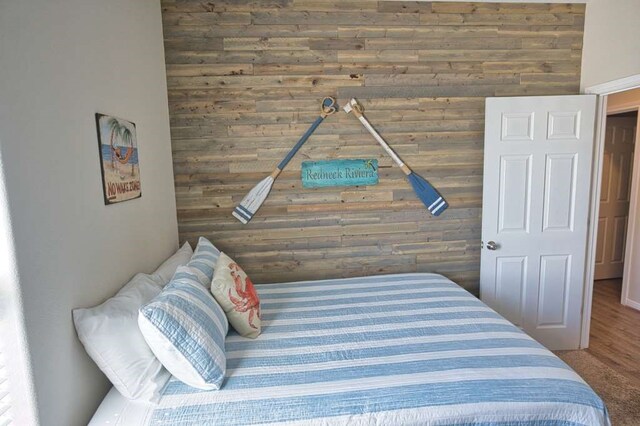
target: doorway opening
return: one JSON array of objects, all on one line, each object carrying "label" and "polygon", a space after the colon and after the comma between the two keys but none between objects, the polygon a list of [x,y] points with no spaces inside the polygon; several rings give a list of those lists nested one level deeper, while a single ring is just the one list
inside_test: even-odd
[{"label": "doorway opening", "polygon": [[[628,230],[634,226],[634,217],[636,208],[632,201],[636,202],[639,188],[638,173],[633,170],[640,165],[634,161],[636,151],[640,149],[638,127],[638,108],[640,108],[640,89],[635,89],[608,96],[604,138],[604,148],[600,165],[601,179],[596,241],[594,277],[589,352],[606,364],[615,363],[609,366],[631,371],[636,367],[620,365],[621,360],[632,360],[639,354],[632,349],[640,334],[629,331],[636,329],[631,325],[640,319],[640,313],[625,305],[629,305],[629,287],[640,286],[632,277],[624,275],[630,273],[625,261],[633,250],[634,242],[628,239],[634,237],[634,233],[629,234]],[[636,232],[635,239],[640,239]]]},{"label": "doorway opening", "polygon": [[636,261],[640,252],[640,228],[637,218],[640,213],[638,202],[640,195],[640,119],[640,88],[635,88],[606,96],[605,108],[606,112],[604,127],[601,159],[599,163],[600,187],[597,221],[597,233],[595,241],[594,284],[605,285],[608,279],[609,285],[619,289],[621,304],[640,310],[640,278],[637,278],[640,271],[640,262]]},{"label": "doorway opening", "polygon": [[[598,231],[596,241],[596,252],[594,278],[595,282],[610,283],[617,283],[621,288],[624,269],[628,225],[631,196],[634,156],[637,132],[638,110],[625,112],[607,114],[603,160],[601,165],[602,171],[598,221]],[[611,95],[609,105],[615,105],[616,95]],[[640,92],[637,99],[640,105]],[[627,95],[624,91],[619,95]]]},{"label": "doorway opening", "polygon": [[[585,93],[598,95],[598,112],[596,116],[596,134],[593,159],[590,210],[590,220],[587,239],[587,254],[580,348],[591,348],[592,324],[610,344],[614,340],[611,327],[612,318],[606,316],[624,317],[618,325],[620,331],[637,327],[640,316],[640,297],[640,135],[640,74],[627,77],[587,88]],[[617,136],[613,134],[613,126],[624,127],[634,116],[636,120],[634,131],[624,130],[633,135],[633,154],[628,159],[613,152],[610,145],[605,151],[605,141],[623,137],[620,129]],[[611,194],[615,195],[616,201],[609,206],[614,212],[600,212],[601,201],[611,200]],[[612,222],[607,243],[604,221]],[[597,278],[612,280],[599,282],[596,278],[596,264],[598,264]],[[630,182],[618,176],[630,175]],[[615,208],[621,209],[622,214],[615,214]],[[623,277],[617,277],[621,268]],[[614,166],[613,175],[607,176]],[[604,323],[610,327],[597,327]]]}]

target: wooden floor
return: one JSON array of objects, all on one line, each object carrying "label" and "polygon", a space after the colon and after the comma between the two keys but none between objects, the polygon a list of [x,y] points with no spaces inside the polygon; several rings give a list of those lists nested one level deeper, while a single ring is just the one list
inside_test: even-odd
[{"label": "wooden floor", "polygon": [[640,380],[640,311],[624,306],[620,303],[621,289],[621,279],[595,281],[594,289],[590,341],[590,346],[587,351],[604,363],[629,378]]}]

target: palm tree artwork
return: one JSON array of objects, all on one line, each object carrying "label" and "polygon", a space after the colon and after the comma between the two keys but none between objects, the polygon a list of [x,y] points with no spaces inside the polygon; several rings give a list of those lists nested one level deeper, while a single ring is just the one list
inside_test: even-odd
[{"label": "palm tree artwork", "polygon": [[141,197],[140,174],[137,144],[136,127],[134,123],[117,117],[96,113],[96,121],[98,132],[98,137],[105,205],[111,204],[136,198]]},{"label": "palm tree artwork", "polygon": [[[110,131],[111,163],[114,170],[120,173],[119,164],[127,164],[129,161],[134,149],[134,136],[130,128],[118,119],[114,117],[108,117],[107,124]],[[131,161],[131,176],[134,176],[134,163]],[[123,153],[123,148],[127,149],[125,153]],[[121,179],[126,178],[121,174]],[[120,140],[121,144],[117,143]]]}]

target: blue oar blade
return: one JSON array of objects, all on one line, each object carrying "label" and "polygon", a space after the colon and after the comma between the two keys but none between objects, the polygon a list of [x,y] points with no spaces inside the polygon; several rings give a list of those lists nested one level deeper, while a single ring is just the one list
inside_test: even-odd
[{"label": "blue oar blade", "polygon": [[435,188],[425,179],[413,172],[407,176],[407,177],[413,188],[415,193],[427,208],[432,215],[439,216],[448,206],[448,204]]}]

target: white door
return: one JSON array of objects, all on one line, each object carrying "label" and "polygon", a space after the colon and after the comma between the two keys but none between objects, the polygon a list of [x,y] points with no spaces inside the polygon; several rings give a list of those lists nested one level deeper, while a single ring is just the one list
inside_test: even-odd
[{"label": "white door", "polygon": [[578,349],[580,340],[589,203],[596,103],[596,95],[571,96],[488,98],[486,102],[482,237],[480,292],[482,300],[550,349]]},{"label": "white door", "polygon": [[618,278],[623,277],[624,257],[628,217],[634,150],[636,122],[636,117],[618,117],[613,116],[607,117],[606,126],[600,205],[599,210],[595,273],[595,280]]}]

